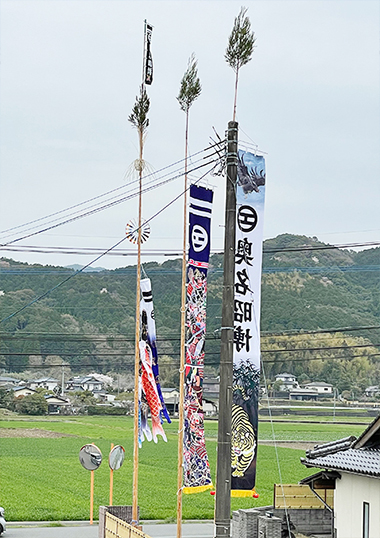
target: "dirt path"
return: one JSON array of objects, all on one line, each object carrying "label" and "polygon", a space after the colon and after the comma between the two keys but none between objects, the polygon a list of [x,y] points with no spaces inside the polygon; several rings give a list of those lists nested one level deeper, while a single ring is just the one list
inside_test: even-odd
[{"label": "dirt path", "polygon": [[[281,440],[276,442],[277,447],[285,448],[289,448],[301,450],[306,450],[313,449],[316,444],[323,444],[323,442],[319,442],[313,441],[314,442],[306,441],[287,441]],[[274,441],[270,440],[259,440],[259,445],[274,446]]]},{"label": "dirt path", "polygon": [[23,438],[49,438],[72,437],[76,437],[73,435],[67,434],[34,428],[33,429],[15,428],[0,428],[0,438],[8,438],[12,437]]}]

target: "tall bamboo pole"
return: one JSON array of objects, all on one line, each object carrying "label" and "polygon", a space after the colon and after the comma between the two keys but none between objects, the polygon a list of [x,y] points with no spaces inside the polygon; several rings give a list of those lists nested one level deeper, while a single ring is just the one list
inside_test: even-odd
[{"label": "tall bamboo pole", "polygon": [[182,532],[182,497],[183,475],[183,450],[184,428],[184,386],[185,380],[184,376],[185,362],[185,331],[186,299],[186,265],[187,243],[187,201],[188,197],[187,188],[187,168],[188,146],[188,122],[189,114],[187,110],[186,115],[185,153],[184,195],[184,216],[183,239],[182,265],[181,298],[181,339],[179,379],[179,387],[180,391],[179,398],[179,415],[178,438],[178,463],[177,486],[177,538],[181,538]]},{"label": "tall bamboo pole", "polygon": [[197,70],[197,61],[193,53],[189,59],[187,69],[181,81],[179,94],[177,97],[181,110],[185,112],[186,116],[185,133],[185,164],[184,197],[184,218],[183,241],[182,272],[181,316],[181,339],[180,362],[180,387],[179,410],[178,454],[178,463],[177,516],[177,538],[181,538],[182,528],[182,498],[183,476],[183,454],[184,448],[183,444],[184,434],[184,398],[185,378],[184,374],[185,366],[185,324],[186,318],[185,314],[186,304],[186,265],[187,243],[187,220],[188,180],[187,176],[188,166],[188,141],[189,119],[189,111],[191,106],[194,101],[201,94],[201,86]]},{"label": "tall bamboo pole", "polygon": [[[136,288],[136,310],[135,333],[135,354],[134,385],[134,434],[133,467],[132,519],[137,525],[138,521],[138,452],[139,448],[138,443],[139,425],[138,427],[139,404],[138,391],[139,393],[139,375],[140,353],[139,349],[140,333],[140,292],[141,270],[141,242],[142,210],[142,184],[143,162],[144,127],[142,123],[138,128],[139,138],[139,164],[138,168],[139,174],[139,194],[138,217],[137,265]],[[145,90],[145,65],[146,43],[146,33],[147,23],[145,19],[144,24],[143,66],[141,92],[141,100]]]},{"label": "tall bamboo pole", "polygon": [[138,522],[138,435],[139,431],[138,424],[139,402],[138,396],[139,382],[139,369],[140,355],[139,351],[140,331],[140,292],[141,270],[141,234],[142,212],[142,168],[143,146],[143,134],[141,130],[139,132],[140,151],[139,160],[139,198],[138,221],[138,236],[137,259],[136,295],[136,311],[135,334],[135,365],[134,374],[135,378],[134,391],[134,440],[133,463],[133,489],[132,512],[132,517],[133,521]]}]

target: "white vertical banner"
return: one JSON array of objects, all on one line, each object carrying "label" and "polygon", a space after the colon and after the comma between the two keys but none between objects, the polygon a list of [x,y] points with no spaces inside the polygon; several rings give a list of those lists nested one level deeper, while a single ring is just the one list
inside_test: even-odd
[{"label": "white vertical banner", "polygon": [[232,496],[249,496],[254,495],[256,468],[258,409],[258,397],[260,370],[260,322],[263,222],[265,191],[265,162],[263,157],[239,150],[238,155],[238,171],[236,225],[234,317],[234,370],[232,416],[231,455],[231,469],[232,475],[231,492]]}]

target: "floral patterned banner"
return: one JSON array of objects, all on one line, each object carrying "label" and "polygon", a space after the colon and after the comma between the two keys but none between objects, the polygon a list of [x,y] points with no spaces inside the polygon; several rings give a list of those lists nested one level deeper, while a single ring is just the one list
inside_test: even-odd
[{"label": "floral patterned banner", "polygon": [[204,434],[204,417],[202,401],[203,386],[204,352],[206,329],[207,274],[210,250],[210,231],[213,191],[202,186],[190,185],[189,233],[189,257],[187,271],[186,333],[184,416],[184,493],[195,493],[211,488],[212,484]]}]

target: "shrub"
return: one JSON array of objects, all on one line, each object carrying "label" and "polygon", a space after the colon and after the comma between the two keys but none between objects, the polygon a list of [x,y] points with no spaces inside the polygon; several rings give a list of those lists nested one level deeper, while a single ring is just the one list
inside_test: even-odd
[{"label": "shrub", "polygon": [[23,414],[34,415],[42,415],[47,414],[48,410],[48,404],[46,400],[43,395],[38,393],[34,393],[18,399],[16,399],[15,408],[16,411]]}]

